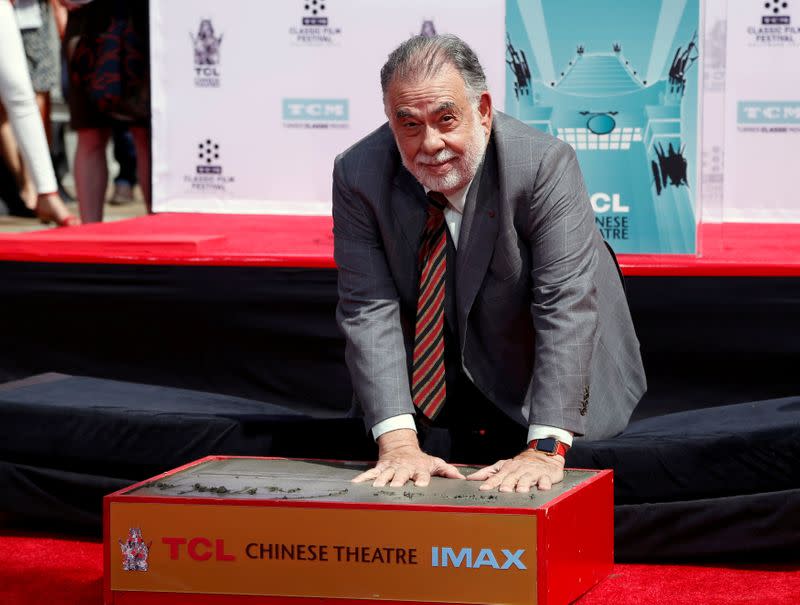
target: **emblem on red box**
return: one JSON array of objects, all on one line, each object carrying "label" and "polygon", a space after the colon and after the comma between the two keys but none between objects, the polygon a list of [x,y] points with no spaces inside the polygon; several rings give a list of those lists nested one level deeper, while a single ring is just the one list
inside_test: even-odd
[{"label": "emblem on red box", "polygon": [[149,543],[145,543],[142,534],[141,528],[129,528],[128,538],[125,541],[119,540],[120,547],[123,555],[123,571],[148,571],[148,557],[152,541]]}]

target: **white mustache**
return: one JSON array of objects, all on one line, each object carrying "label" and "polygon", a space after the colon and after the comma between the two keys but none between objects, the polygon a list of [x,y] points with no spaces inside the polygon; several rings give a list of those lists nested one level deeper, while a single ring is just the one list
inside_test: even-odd
[{"label": "white mustache", "polygon": [[424,165],[437,164],[441,164],[450,160],[457,158],[458,154],[451,150],[447,149],[444,149],[432,156],[422,153],[418,153],[415,159],[415,163]]}]

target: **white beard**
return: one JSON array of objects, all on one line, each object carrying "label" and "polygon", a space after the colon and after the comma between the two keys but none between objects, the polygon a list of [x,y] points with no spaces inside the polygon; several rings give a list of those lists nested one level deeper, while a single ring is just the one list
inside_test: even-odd
[{"label": "white beard", "polygon": [[[480,121],[480,113],[475,109],[472,134],[465,146],[464,153],[460,156],[447,148],[432,156],[420,152],[412,159],[408,158],[401,150],[401,155],[404,166],[425,188],[447,194],[457,191],[467,186],[474,177],[483,158],[487,143],[485,132]],[[455,163],[447,174],[440,176],[429,174],[424,165],[429,164],[439,164],[454,159]]]}]

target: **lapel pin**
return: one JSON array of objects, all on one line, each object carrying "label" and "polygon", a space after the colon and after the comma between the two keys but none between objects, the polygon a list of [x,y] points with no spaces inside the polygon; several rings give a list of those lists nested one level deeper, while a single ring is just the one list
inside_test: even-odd
[{"label": "lapel pin", "polygon": [[490,218],[494,218],[495,216],[495,212],[494,210],[490,210],[489,209],[488,214]]}]

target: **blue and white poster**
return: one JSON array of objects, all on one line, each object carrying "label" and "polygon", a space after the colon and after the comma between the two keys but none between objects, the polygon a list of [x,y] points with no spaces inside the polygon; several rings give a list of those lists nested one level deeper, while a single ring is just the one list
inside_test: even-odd
[{"label": "blue and white poster", "polygon": [[570,144],[575,149],[586,181],[598,228],[617,253],[695,253],[698,210],[698,145],[700,0],[507,0],[506,95],[505,112]]}]

